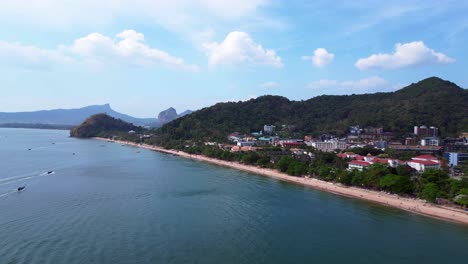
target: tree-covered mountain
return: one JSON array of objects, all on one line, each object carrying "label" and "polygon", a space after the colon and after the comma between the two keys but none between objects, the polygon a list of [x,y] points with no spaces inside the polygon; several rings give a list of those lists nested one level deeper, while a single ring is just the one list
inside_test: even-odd
[{"label": "tree-covered mountain", "polygon": [[110,116],[104,113],[91,116],[78,126],[73,128],[70,132],[70,136],[75,137],[81,138],[100,137],[108,137],[114,135],[114,134],[127,133],[132,130],[140,133],[143,129],[132,124],[116,118]]},{"label": "tree-covered mountain", "polygon": [[265,124],[280,126],[285,125],[293,126],[297,131],[315,135],[323,133],[333,133],[339,135],[346,133],[350,125],[372,126],[382,126],[384,130],[399,133],[410,132],[415,125],[431,125],[439,127],[442,135],[454,135],[459,132],[468,131],[468,90],[463,89],[451,82],[435,77],[431,77],[394,92],[356,95],[329,96],[325,95],[316,97],[303,101],[291,101],[284,97],[276,96],[264,96],[242,102],[235,102],[219,103],[213,106],[202,109],[184,117],[179,118],[163,126],[157,130],[159,144],[174,144],[192,139],[197,140],[225,140],[227,135],[232,132],[246,133],[261,130]]}]

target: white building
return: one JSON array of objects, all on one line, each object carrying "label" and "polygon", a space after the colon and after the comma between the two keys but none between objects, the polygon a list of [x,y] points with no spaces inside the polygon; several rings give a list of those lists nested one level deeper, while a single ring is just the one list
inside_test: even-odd
[{"label": "white building", "polygon": [[371,164],[370,162],[357,160],[354,160],[348,163],[348,170],[351,170],[356,169],[360,171],[361,171],[365,168],[369,167]]},{"label": "white building", "polygon": [[237,141],[237,146],[241,147],[250,146],[248,147],[253,146],[257,143],[254,141],[239,141],[238,143]]},{"label": "white building", "polygon": [[440,144],[440,140],[439,138],[431,137],[427,137],[429,138],[425,138],[421,140],[421,146],[439,146]]},{"label": "white building", "polygon": [[441,162],[435,157],[431,155],[422,155],[412,158],[412,160],[407,162],[407,165],[419,172],[425,172],[426,170],[433,169],[440,169],[441,165]]},{"label": "white building", "polygon": [[275,131],[276,126],[272,125],[264,125],[263,133],[268,134],[273,134]]},{"label": "white building", "polygon": [[329,140],[331,141],[315,142],[311,142],[311,144],[310,145],[318,150],[326,152],[331,152],[337,149],[342,150],[348,149],[347,148],[347,144],[345,141],[335,140]]}]

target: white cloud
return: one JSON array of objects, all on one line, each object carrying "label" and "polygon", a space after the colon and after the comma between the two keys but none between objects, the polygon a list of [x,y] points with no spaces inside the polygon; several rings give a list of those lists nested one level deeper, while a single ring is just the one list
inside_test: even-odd
[{"label": "white cloud", "polygon": [[108,63],[126,64],[140,66],[160,65],[168,68],[181,70],[194,71],[200,70],[197,65],[189,64],[185,63],[183,59],[173,56],[166,52],[149,46],[144,43],[144,34],[132,30],[126,30],[116,35],[115,39],[99,33],[93,33],[81,38],[76,39],[71,46],[61,45],[55,49],[45,49],[34,46],[27,46],[19,44],[0,41],[0,57],[1,61],[28,67],[48,67],[59,64],[63,64],[73,62],[86,62],[101,66],[105,66]]},{"label": "white cloud", "polygon": [[162,65],[169,68],[193,71],[197,71],[199,67],[195,65],[185,63],[183,59],[175,57],[166,52],[160,50],[149,46],[144,43],[144,34],[132,30],[126,30],[116,35],[115,40],[99,33],[92,33],[85,37],[77,39],[69,49],[72,52],[90,61],[101,63],[108,61],[116,61],[122,63],[126,63],[134,65],[147,66],[155,64]]},{"label": "white cloud", "polygon": [[96,0],[1,0],[0,5],[0,16],[10,22],[22,25],[27,24],[45,28],[64,30],[78,27],[86,29],[93,29],[97,27],[108,26],[123,20],[140,21],[156,23],[168,29],[179,32],[190,33],[197,29],[219,24],[224,21],[231,21],[248,17],[256,17],[258,9],[268,5],[271,0],[160,0]]},{"label": "white cloud", "polygon": [[414,41],[416,42],[404,43],[405,44],[397,43],[395,46],[395,51],[391,54],[379,53],[381,54],[374,54],[366,58],[359,59],[355,64],[356,67],[361,70],[374,69],[399,69],[414,66],[432,64],[446,64],[454,62],[455,60],[442,53],[437,52],[427,46],[421,41]]},{"label": "white cloud", "polygon": [[279,68],[283,66],[281,59],[273,49],[265,49],[260,45],[254,42],[248,33],[235,31],[228,34],[224,40],[220,43],[215,42],[202,44],[207,53],[210,67],[213,67],[219,65],[237,65],[245,63],[252,65],[262,65],[271,66]]},{"label": "white cloud", "polygon": [[378,76],[370,77],[358,80],[348,80],[342,81],[326,79],[323,79],[307,84],[305,88],[320,90],[324,91],[325,94],[341,94],[362,93],[380,91],[385,91],[394,90],[396,87],[384,79]]},{"label": "white cloud", "polygon": [[333,53],[329,53],[325,48],[318,48],[314,51],[314,55],[312,56],[303,56],[302,59],[305,60],[312,60],[313,64],[317,67],[323,67],[332,62],[335,56]]},{"label": "white cloud", "polygon": [[33,68],[47,68],[55,64],[64,64],[72,62],[72,58],[67,56],[59,49],[54,50],[52,49],[44,49],[33,46],[24,45],[17,43],[11,43],[3,41],[0,41],[0,61],[4,63]]},{"label": "white cloud", "polygon": [[263,83],[259,86],[262,88],[267,89],[271,89],[279,87],[279,84],[275,82],[271,81]]}]

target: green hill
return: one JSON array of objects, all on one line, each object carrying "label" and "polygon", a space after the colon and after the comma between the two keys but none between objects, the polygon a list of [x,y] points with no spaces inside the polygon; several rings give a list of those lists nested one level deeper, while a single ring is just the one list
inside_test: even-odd
[{"label": "green hill", "polygon": [[81,138],[100,137],[108,137],[117,134],[122,133],[126,133],[131,130],[138,131],[136,132],[142,131],[142,128],[126,122],[119,119],[114,118],[103,113],[94,115],[85,120],[82,124],[71,129],[70,136],[75,137]]},{"label": "green hill", "polygon": [[468,91],[459,87],[455,84],[436,77],[431,77],[394,92],[357,95],[329,96],[318,96],[305,101],[291,101],[286,98],[278,96],[264,96],[244,102],[237,102],[219,103],[213,106],[205,108],[166,124],[156,131],[158,138],[158,143],[162,145],[170,145],[179,144],[186,140],[211,140],[224,141],[229,133],[236,131],[245,133],[261,130],[265,124],[294,126],[297,132],[317,135],[323,133],[345,134],[351,125],[372,126],[382,126],[385,130],[403,134],[411,131],[414,125],[431,125],[439,127],[442,134],[448,136],[464,131],[468,131]]}]

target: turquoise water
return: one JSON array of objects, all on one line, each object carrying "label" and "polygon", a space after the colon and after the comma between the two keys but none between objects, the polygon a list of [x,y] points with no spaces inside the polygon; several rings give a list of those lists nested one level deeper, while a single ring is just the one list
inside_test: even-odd
[{"label": "turquoise water", "polygon": [[[101,141],[71,139],[66,131],[14,129],[0,129],[0,263],[466,263],[468,256],[468,226],[433,219],[349,198],[339,196],[251,174],[150,151]],[[27,189],[18,193],[14,189],[25,184]],[[45,175],[51,169],[55,174]]]}]

